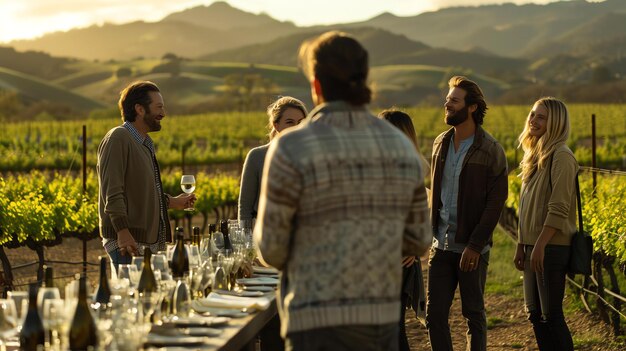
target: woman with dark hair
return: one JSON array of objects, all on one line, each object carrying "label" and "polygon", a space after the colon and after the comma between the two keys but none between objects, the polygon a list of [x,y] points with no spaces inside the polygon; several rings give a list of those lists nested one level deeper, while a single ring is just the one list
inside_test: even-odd
[{"label": "woman with dark hair", "polygon": [[[261,179],[265,157],[270,143],[249,150],[243,168],[238,205],[238,217],[240,221],[245,220],[251,220],[256,218],[258,207]],[[292,97],[286,96],[280,98],[268,106],[267,113],[269,120],[268,125],[270,142],[282,131],[299,124],[307,115],[307,110],[304,104],[299,100]]]},{"label": "woman with dark hair", "polygon": [[[405,256],[402,261],[403,270],[401,300],[401,316],[399,324],[399,351],[410,351],[410,347],[407,338],[405,324],[405,312],[407,307],[411,306],[415,312],[417,317],[423,322],[425,315],[425,292],[421,264],[419,257],[411,256]],[[410,116],[404,112],[393,109],[388,109],[379,113],[378,117],[389,122],[403,132],[414,145],[426,174],[429,174],[430,166],[424,157],[419,151],[415,129]]]},{"label": "woman with dark hair", "polygon": [[565,288],[565,279],[570,252],[571,239],[576,230],[576,220],[577,216],[575,182],[579,166],[572,152],[567,145],[570,128],[570,123],[567,109],[564,103],[554,98],[546,97],[537,101],[529,113],[525,127],[519,138],[520,146],[525,152],[520,166],[521,170],[522,186],[520,193],[518,243],[513,263],[517,269],[524,272],[523,279],[525,307],[532,324],[539,350],[573,350],[573,343],[571,334],[564,317],[562,305]]}]

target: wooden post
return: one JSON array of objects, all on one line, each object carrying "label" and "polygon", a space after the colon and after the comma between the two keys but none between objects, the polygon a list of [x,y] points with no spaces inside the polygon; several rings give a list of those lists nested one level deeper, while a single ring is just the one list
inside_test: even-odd
[{"label": "wooden post", "polygon": [[[86,125],[82,125],[82,175],[83,193],[83,197],[87,195],[87,155],[86,157],[87,149],[87,140]],[[83,245],[83,274],[87,274],[87,241],[85,235],[82,235],[81,238]]]},{"label": "wooden post", "polygon": [[184,144],[181,147],[181,169],[183,176],[185,173],[185,158],[186,148]]},{"label": "wooden post", "polygon": [[592,168],[594,169],[592,172],[593,185],[592,192],[595,196],[596,187],[597,183],[597,174],[595,171],[596,165],[597,167],[596,160],[596,115],[592,113]]}]

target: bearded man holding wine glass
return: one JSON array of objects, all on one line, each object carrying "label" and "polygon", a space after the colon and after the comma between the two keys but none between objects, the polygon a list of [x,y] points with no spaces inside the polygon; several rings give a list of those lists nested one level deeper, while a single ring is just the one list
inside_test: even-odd
[{"label": "bearded man holding wine glass", "polygon": [[175,197],[163,192],[159,167],[155,152],[154,144],[148,133],[161,130],[161,121],[166,115],[164,100],[157,85],[148,81],[138,81],[131,84],[121,91],[118,105],[122,116],[123,124],[112,129],[105,135],[98,148],[97,170],[99,183],[99,227],[104,247],[114,266],[130,263],[133,255],[141,254],[143,247],[148,247],[154,252],[165,250],[165,243],[172,241],[167,209],[182,209],[193,206],[196,199],[195,194],[181,194]]}]

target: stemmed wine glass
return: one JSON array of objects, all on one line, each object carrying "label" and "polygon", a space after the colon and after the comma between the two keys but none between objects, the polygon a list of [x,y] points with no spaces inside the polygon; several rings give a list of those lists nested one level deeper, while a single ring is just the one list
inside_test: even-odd
[{"label": "stemmed wine glass", "polygon": [[13,300],[5,299],[0,299],[0,349],[5,351],[5,341],[16,334],[18,330],[18,322],[17,311]]},{"label": "stemmed wine glass", "polygon": [[[196,183],[194,175],[182,175],[181,180],[181,187],[182,191],[188,194],[189,194],[193,193],[195,189]],[[192,208],[186,208],[183,210],[188,211],[193,211],[196,209]]]}]

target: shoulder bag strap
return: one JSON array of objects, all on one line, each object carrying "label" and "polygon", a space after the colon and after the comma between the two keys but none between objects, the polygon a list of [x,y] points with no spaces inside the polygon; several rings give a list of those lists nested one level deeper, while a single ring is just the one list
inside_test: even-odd
[{"label": "shoulder bag strap", "polygon": [[576,180],[576,188],[578,215],[578,221],[579,231],[582,232],[583,230],[583,222],[582,211],[581,196],[579,183],[578,174],[577,172],[575,182]]}]

